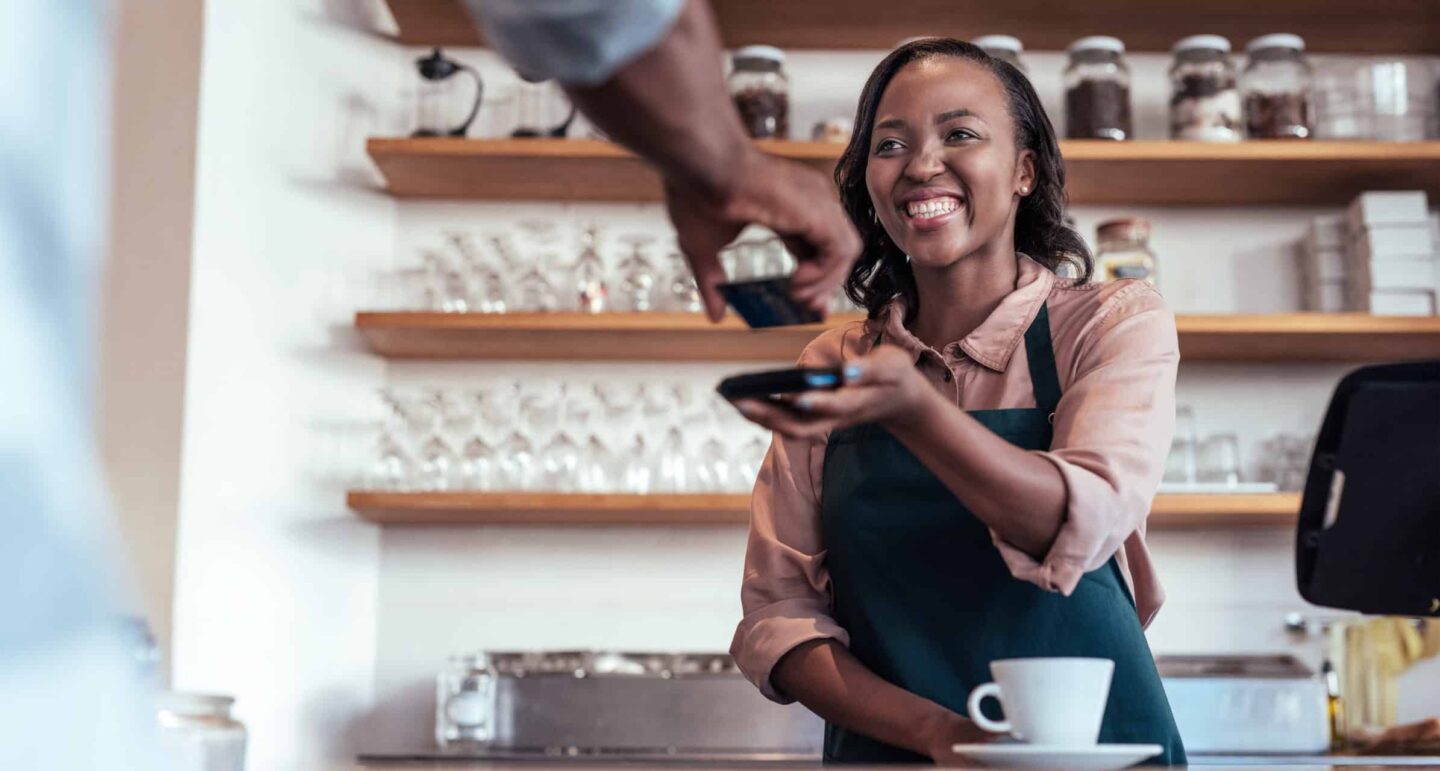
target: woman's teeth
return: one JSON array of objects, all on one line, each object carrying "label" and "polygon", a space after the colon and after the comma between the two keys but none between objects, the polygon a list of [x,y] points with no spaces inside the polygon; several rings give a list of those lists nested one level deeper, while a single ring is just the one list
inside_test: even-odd
[{"label": "woman's teeth", "polygon": [[960,203],[956,198],[945,197],[943,198],[934,198],[909,202],[905,208],[909,217],[922,219],[937,217],[959,209]]}]

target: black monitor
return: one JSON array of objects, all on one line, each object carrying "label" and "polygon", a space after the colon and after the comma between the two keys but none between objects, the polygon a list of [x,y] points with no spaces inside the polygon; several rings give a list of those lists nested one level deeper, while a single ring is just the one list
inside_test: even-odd
[{"label": "black monitor", "polygon": [[1440,616],[1440,361],[1366,366],[1347,375],[1338,384],[1317,438],[1301,506],[1296,541],[1297,582],[1302,597],[1317,605],[1380,615]]}]

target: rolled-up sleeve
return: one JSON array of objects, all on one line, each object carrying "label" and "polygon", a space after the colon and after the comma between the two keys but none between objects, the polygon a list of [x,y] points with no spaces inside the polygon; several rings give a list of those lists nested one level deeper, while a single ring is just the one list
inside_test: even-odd
[{"label": "rolled-up sleeve", "polygon": [[1163,472],[1175,425],[1175,382],[1179,356],[1174,317],[1152,287],[1136,283],[1115,296],[1095,321],[1092,330],[1081,338],[1070,383],[1065,388],[1055,414],[1051,450],[1037,453],[1055,465],[1068,488],[1065,519],[1054,543],[1041,562],[997,537],[996,544],[1013,575],[1052,591],[1070,595],[1084,573],[1103,566],[1136,531],[1142,532]]},{"label": "rolled-up sleeve", "polygon": [[[743,617],[735,632],[730,651],[742,673],[770,699],[782,704],[795,700],[776,690],[770,680],[771,670],[788,651],[809,640],[829,638],[848,646],[849,636],[833,617],[829,575],[826,566],[819,512],[819,485],[824,455],[824,441],[789,440],[776,434],[759,473],[751,500],[751,519],[741,592]],[[802,366],[816,366],[805,357],[801,356]]]},{"label": "rolled-up sleeve", "polygon": [[606,81],[616,70],[656,45],[677,19],[684,0],[465,0],[473,18],[483,26],[488,41],[524,75],[532,79],[555,79],[575,85],[594,85]]}]

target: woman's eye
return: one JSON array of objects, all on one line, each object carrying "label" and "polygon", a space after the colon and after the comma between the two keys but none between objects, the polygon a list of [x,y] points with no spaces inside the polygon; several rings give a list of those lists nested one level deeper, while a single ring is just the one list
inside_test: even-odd
[{"label": "woman's eye", "polygon": [[891,139],[884,139],[879,142],[876,147],[876,151],[879,152],[899,148],[900,144],[897,140]]},{"label": "woman's eye", "polygon": [[955,141],[976,138],[976,135],[968,129],[954,129],[947,136],[947,141]]}]

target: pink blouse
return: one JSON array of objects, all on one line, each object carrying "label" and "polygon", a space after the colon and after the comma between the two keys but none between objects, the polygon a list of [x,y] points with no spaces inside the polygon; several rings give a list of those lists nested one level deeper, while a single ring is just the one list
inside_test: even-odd
[{"label": "pink blouse", "polygon": [[[1035,407],[1022,335],[1047,300],[1054,350],[1063,393],[1055,414],[1052,448],[1036,453],[1056,465],[1067,486],[1066,518],[1050,551],[1040,562],[995,536],[994,543],[1014,577],[1069,595],[1083,574],[1116,557],[1135,598],[1141,623],[1148,625],[1165,598],[1145,543],[1146,518],[1161,477],[1174,428],[1176,373],[1179,357],[1174,317],[1152,285],[1134,280],[1077,286],[1021,254],[1016,289],[970,334],[937,350],[922,343],[903,327],[904,307],[897,301],[876,319],[829,330],[811,342],[800,356],[801,366],[835,366],[869,351],[877,333],[916,356],[918,369],[963,410]],[[772,667],[792,648],[811,639],[832,638],[848,645],[848,633],[834,619],[819,508],[826,441],[789,440],[776,435],[760,471],[751,501],[751,521],[741,594],[744,614],[730,648],[742,672],[771,700],[791,701],[769,684]]]}]

